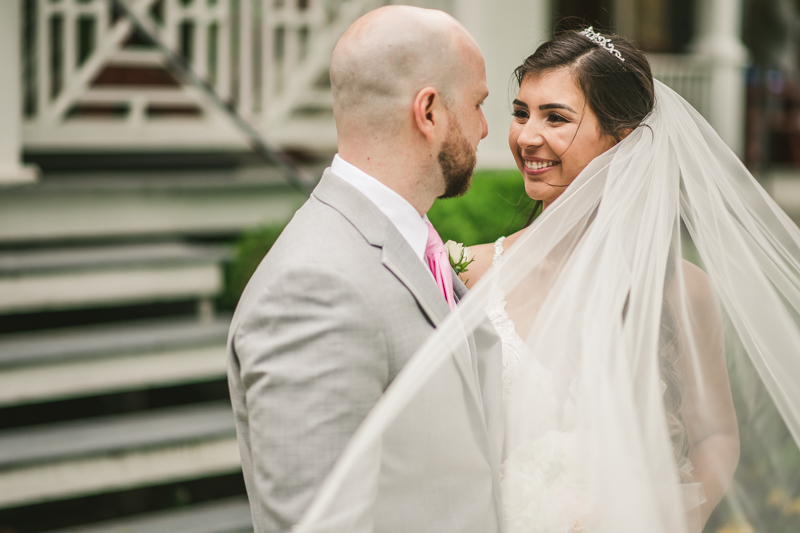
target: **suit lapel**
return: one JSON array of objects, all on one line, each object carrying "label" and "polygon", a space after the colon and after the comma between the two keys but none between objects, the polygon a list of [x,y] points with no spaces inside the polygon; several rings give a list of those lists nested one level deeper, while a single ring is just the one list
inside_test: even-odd
[{"label": "suit lapel", "polygon": [[[424,313],[435,327],[439,326],[450,311],[449,307],[430,273],[395,227],[375,205],[355,188],[326,169],[313,194],[316,198],[337,210],[350,221],[371,245],[382,248],[382,263],[411,293]],[[455,351],[453,356],[478,410],[482,413],[483,407],[477,381],[472,354],[476,350],[471,335],[466,335],[469,345]],[[467,289],[453,271],[454,281],[454,292],[459,300],[467,294]]]},{"label": "suit lapel", "polygon": [[382,262],[408,289],[432,324],[438,327],[450,310],[429,272],[396,228],[382,212],[367,198],[355,188],[326,169],[319,184],[312,193],[318,199],[342,213],[364,237],[370,244],[382,249]]},{"label": "suit lapel", "polygon": [[438,327],[450,310],[432,276],[425,266],[413,252],[398,231],[392,225],[387,233],[383,248],[382,262],[407,288],[415,298],[422,309],[434,325]]},{"label": "suit lapel", "polygon": [[457,301],[461,301],[467,294],[468,290],[464,284],[455,272],[454,270],[451,270],[452,274],[454,291]]}]

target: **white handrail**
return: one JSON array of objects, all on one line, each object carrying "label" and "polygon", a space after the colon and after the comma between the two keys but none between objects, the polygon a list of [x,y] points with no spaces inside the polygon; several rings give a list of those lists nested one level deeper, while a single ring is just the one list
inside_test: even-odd
[{"label": "white handrail", "polygon": [[[132,150],[245,149],[247,141],[213,103],[181,80],[172,80],[157,52],[137,44],[134,26],[111,7],[109,0],[38,0],[25,6],[35,5],[36,23],[29,28],[35,35],[23,40],[34,44],[24,52],[23,60],[36,74],[23,79],[28,111],[23,128],[23,142],[26,150],[91,150],[99,143],[106,149]],[[269,141],[277,145],[320,150],[335,149],[336,140],[327,75],[330,54],[341,33],[361,14],[383,4],[388,0],[124,0],[125,5],[173,52],[186,54],[192,70]],[[710,103],[709,65],[692,55],[651,55],[654,75],[683,95],[705,115]]]}]

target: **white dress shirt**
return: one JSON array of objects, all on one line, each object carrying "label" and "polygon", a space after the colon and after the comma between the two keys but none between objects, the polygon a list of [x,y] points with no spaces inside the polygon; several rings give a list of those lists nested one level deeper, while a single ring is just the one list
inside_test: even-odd
[{"label": "white dress shirt", "polygon": [[413,251],[428,268],[424,256],[428,237],[427,216],[421,216],[411,204],[399,194],[368,174],[346,161],[336,154],[330,168],[334,174],[354,187],[368,198],[389,219],[409,245]]}]

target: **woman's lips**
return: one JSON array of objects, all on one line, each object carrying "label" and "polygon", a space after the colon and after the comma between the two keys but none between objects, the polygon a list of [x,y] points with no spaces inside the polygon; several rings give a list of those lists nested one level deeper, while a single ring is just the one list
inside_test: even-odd
[{"label": "woman's lips", "polygon": [[558,165],[558,161],[550,161],[542,160],[538,161],[528,160],[523,160],[526,174],[533,175],[539,175],[544,173],[550,170],[557,165]]}]

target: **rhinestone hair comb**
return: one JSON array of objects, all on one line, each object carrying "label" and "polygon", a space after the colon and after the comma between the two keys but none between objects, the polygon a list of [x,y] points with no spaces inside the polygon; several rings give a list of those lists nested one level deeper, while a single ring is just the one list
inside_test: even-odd
[{"label": "rhinestone hair comb", "polygon": [[621,54],[613,45],[608,38],[604,38],[600,33],[594,31],[593,26],[588,27],[579,33],[584,36],[616,57],[621,61],[625,61]]}]

